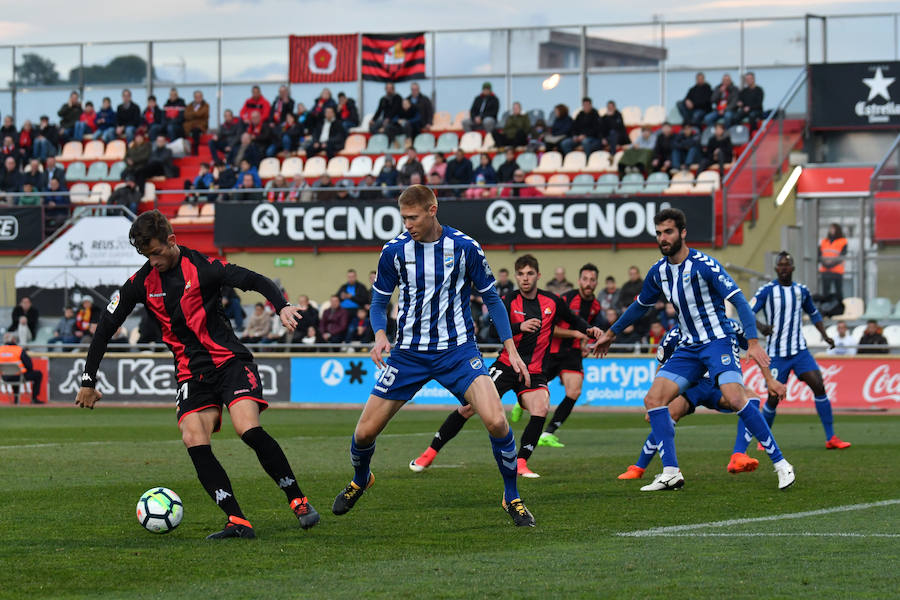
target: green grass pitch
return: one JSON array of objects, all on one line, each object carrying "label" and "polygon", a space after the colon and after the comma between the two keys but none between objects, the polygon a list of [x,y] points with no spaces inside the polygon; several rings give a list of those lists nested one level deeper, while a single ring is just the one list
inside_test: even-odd
[{"label": "green grass pitch", "polygon": [[[379,439],[373,465],[377,482],[349,514],[337,518],[329,512],[333,498],[351,477],[348,448],[357,410],[269,410],[262,424],[281,442],[309,499],[322,515],[321,524],[307,532],[300,530],[282,495],[227,423],[212,445],[230,475],[238,499],[257,532],[257,540],[204,541],[205,535],[221,527],[225,519],[201,487],[180,441],[172,409],[99,407],[92,412],[66,408],[7,408],[0,411],[0,557],[3,567],[0,598],[466,598],[879,598],[896,597],[900,546],[900,501],[900,479],[900,416],[836,415],[837,433],[855,445],[847,451],[825,451],[822,429],[815,415],[779,415],[773,431],[798,474],[794,487],[781,493],[769,460],[752,450],[762,463],[757,472],[732,476],[726,470],[737,423],[733,416],[702,414],[685,419],[677,429],[678,453],[687,486],[680,492],[639,493],[640,481],[618,481],[615,476],[635,460],[648,428],[638,414],[574,413],[560,433],[565,449],[539,448],[529,464],[542,478],[520,481],[520,492],[537,519],[536,529],[517,529],[499,506],[502,487],[483,426],[473,421],[438,457],[434,467],[417,475],[406,465],[425,448],[445,412],[402,410]],[[180,527],[169,535],[154,535],[139,527],[133,510],[141,492],[155,485],[169,486],[182,496],[186,515]],[[622,532],[770,516],[774,519],[661,531],[656,535],[621,537]],[[877,502],[881,505],[789,518],[778,515]],[[642,482],[660,470],[656,458]]]}]

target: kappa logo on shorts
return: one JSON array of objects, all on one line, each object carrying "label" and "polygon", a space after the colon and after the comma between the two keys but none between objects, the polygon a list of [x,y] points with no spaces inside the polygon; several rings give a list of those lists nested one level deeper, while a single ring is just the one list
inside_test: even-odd
[{"label": "kappa logo on shorts", "polygon": [[731,356],[727,355],[728,354],[724,354],[722,355],[721,356],[721,360],[722,364],[727,366],[731,364]]},{"label": "kappa logo on shorts", "polygon": [[474,358],[470,360],[470,365],[473,370],[477,370],[482,368],[483,364],[482,360],[479,358]]}]

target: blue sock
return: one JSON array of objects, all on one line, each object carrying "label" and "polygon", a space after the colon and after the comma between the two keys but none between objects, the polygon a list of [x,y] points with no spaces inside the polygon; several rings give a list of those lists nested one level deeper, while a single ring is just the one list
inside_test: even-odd
[{"label": "blue sock", "polygon": [[517,486],[517,455],[514,436],[511,428],[505,438],[495,438],[489,435],[493,453],[504,482],[504,497],[507,503],[519,497]]},{"label": "blue sock", "polygon": [[827,396],[815,396],[815,407],[816,409],[825,431],[826,441],[830,439],[834,436],[832,408]]},{"label": "blue sock", "polygon": [[783,458],[782,454],[771,432],[769,426],[755,406],[749,402],[738,413],[746,428],[763,446],[773,463],[776,463]]},{"label": "blue sock", "polygon": [[[734,445],[733,453],[746,453],[749,444],[753,437],[751,433],[748,432],[742,420],[739,419],[737,426],[737,433]],[[748,400],[748,404],[752,404],[755,411],[759,412],[760,399],[756,398],[752,398]]]},{"label": "blue sock", "polygon": [[775,419],[776,413],[775,409],[770,407],[767,403],[762,406],[762,413],[765,420],[770,429],[771,429]]},{"label": "blue sock", "polygon": [[359,448],[356,444],[355,435],[351,439],[351,445],[350,449],[351,457],[351,463],[356,471],[352,481],[362,488],[366,487],[369,479],[371,458],[375,450],[375,441],[369,447],[363,448]]},{"label": "blue sock", "polygon": [[668,406],[664,406],[651,409],[648,412],[653,437],[658,441],[658,452],[664,466],[677,468],[678,465],[674,441],[675,432]]},{"label": "blue sock", "polygon": [[658,448],[657,442],[652,432],[647,437],[647,438],[637,461],[635,465],[645,470],[656,453]]}]

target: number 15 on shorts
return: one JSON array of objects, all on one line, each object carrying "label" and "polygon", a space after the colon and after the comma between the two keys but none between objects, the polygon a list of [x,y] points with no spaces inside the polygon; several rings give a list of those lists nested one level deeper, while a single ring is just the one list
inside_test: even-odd
[{"label": "number 15 on shorts", "polygon": [[385,392],[394,382],[398,373],[398,368],[387,365],[381,373],[377,381],[377,387],[381,387]]}]

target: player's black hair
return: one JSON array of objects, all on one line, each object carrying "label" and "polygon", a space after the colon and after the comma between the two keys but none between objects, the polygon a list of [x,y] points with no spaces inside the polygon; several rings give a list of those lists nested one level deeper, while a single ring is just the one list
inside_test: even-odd
[{"label": "player's black hair", "polygon": [[148,248],[152,240],[157,240],[161,243],[166,243],[168,236],[173,233],[171,225],[165,216],[159,210],[155,209],[141,214],[137,218],[133,223],[129,232],[129,242],[140,252]]},{"label": "player's black hair", "polygon": [[793,265],[794,261],[793,257],[788,251],[784,250],[779,252],[775,260],[776,264],[782,260],[783,258],[787,258]]},{"label": "player's black hair", "polygon": [[580,268],[579,272],[579,276],[585,271],[590,271],[597,275],[598,275],[599,271],[596,265],[592,263],[586,263]]},{"label": "player's black hair", "polygon": [[532,267],[535,271],[539,272],[540,271],[537,259],[533,255],[529,254],[524,254],[526,255],[521,256],[515,261],[514,268],[516,272],[526,267]]},{"label": "player's black hair", "polygon": [[681,210],[674,208],[666,208],[657,213],[654,218],[654,224],[658,225],[667,220],[673,220],[677,229],[682,232],[686,227],[686,218],[684,214]]}]

